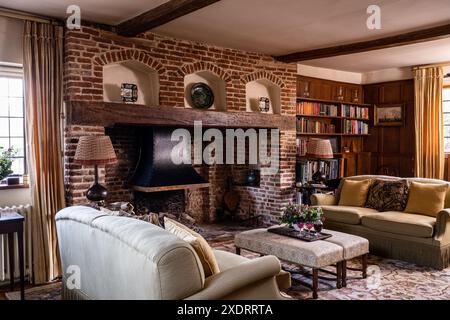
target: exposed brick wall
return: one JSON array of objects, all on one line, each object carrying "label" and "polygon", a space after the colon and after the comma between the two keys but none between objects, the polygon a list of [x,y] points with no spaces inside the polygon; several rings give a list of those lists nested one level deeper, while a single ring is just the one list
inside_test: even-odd
[{"label": "exposed brick wall", "polygon": [[[296,65],[277,62],[269,56],[184,40],[175,39],[147,32],[135,38],[124,38],[109,32],[83,26],[82,30],[66,30],[65,39],[65,71],[64,76],[65,100],[103,101],[103,66],[112,63],[130,60],[138,61],[153,69],[158,73],[160,85],[159,97],[160,105],[169,106],[184,107],[184,77],[194,72],[208,70],[224,80],[226,85],[226,100],[227,112],[246,112],[245,87],[247,82],[259,79],[267,79],[281,88],[281,114],[295,116],[296,78]],[[279,215],[281,206],[293,199],[293,190],[295,163],[295,132],[281,132],[281,174],[261,178],[261,188],[246,188],[243,194],[239,214],[244,215],[248,207],[252,207],[266,216],[268,221]],[[102,171],[101,181],[106,182],[112,201],[129,200],[131,193],[124,180],[130,173],[130,165],[135,161],[136,151],[132,147],[135,140],[125,135],[121,129],[107,129],[106,133],[110,135],[119,158],[119,167],[106,169]],[[87,134],[104,134],[104,128],[94,127],[73,126],[66,128],[65,172],[69,204],[85,202],[84,193],[92,179],[92,169],[86,169],[73,164],[73,156],[79,136]],[[226,176],[230,170],[225,166],[212,166],[202,173],[211,181],[211,187],[207,190],[189,191],[186,198],[194,198],[200,201],[196,204],[187,204],[186,210],[203,210],[202,217],[213,221],[216,209],[226,186]]]}]

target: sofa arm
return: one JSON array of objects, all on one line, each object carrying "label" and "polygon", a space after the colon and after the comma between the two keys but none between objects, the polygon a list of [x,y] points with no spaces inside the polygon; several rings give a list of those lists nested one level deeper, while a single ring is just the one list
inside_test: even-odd
[{"label": "sofa arm", "polygon": [[439,212],[436,220],[435,233],[435,240],[438,240],[444,243],[450,243],[450,209],[444,209]]},{"label": "sofa arm", "polygon": [[313,206],[332,205],[337,205],[337,199],[335,195],[327,194],[313,194],[311,197],[311,203]]},{"label": "sofa arm", "polygon": [[195,294],[187,298],[189,300],[215,300],[220,299],[238,291],[259,281],[272,277],[275,283],[275,278],[280,272],[281,268],[280,261],[274,256],[265,256],[250,260],[237,266],[211,276],[207,278],[203,289]]}]

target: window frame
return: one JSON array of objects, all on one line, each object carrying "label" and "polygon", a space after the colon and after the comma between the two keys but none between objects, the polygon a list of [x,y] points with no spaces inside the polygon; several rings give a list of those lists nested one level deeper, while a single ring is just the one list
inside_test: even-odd
[{"label": "window frame", "polygon": [[[8,116],[4,116],[0,118],[13,119],[22,119],[23,123],[23,156],[15,157],[11,158],[23,159],[23,173],[19,176],[28,175],[28,166],[27,147],[26,126],[25,97],[24,86],[23,88],[22,97],[22,101],[23,117],[11,117],[8,111]],[[24,81],[23,66],[19,64],[5,63],[0,63],[0,78],[11,78],[22,79],[22,85],[24,85]],[[18,185],[9,186],[0,184],[0,190],[11,187],[18,187],[23,186],[22,184],[17,186]],[[9,127],[8,137],[10,145],[11,139],[20,137],[10,136],[11,128]],[[18,174],[13,172],[13,174]]]}]

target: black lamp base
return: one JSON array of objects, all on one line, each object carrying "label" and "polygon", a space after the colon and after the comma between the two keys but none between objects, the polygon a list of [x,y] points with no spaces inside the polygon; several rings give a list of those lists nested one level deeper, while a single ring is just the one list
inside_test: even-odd
[{"label": "black lamp base", "polygon": [[95,183],[87,190],[86,197],[87,199],[94,202],[98,202],[106,200],[107,194],[107,189],[101,185],[97,183]]}]

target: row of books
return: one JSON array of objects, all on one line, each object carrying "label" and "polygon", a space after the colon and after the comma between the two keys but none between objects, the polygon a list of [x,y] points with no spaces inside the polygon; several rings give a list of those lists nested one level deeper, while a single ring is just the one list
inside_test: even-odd
[{"label": "row of books", "polygon": [[308,102],[302,101],[304,102],[298,102],[297,105],[297,114],[300,115],[305,115],[326,116],[338,116],[338,106],[313,102]]},{"label": "row of books", "polygon": [[348,134],[368,134],[369,132],[369,124],[358,120],[345,120],[344,122],[343,133]]},{"label": "row of books", "polygon": [[342,111],[341,113],[342,117],[358,118],[363,119],[369,119],[369,108],[365,107],[352,106],[348,105],[342,105]]},{"label": "row of books", "polygon": [[334,133],[336,132],[336,128],[334,124],[327,123],[322,121],[318,121],[304,118],[299,118],[297,121],[297,132],[304,133]]},{"label": "row of books", "polygon": [[[307,144],[310,139],[309,137],[297,137],[296,141],[297,149],[297,156],[301,157],[305,157],[307,153]],[[333,153],[338,153],[339,151],[337,138],[328,138],[331,144],[333,151]]]},{"label": "row of books", "polygon": [[298,182],[305,183],[311,181],[313,174],[320,170],[320,172],[326,175],[327,180],[333,179],[337,179],[343,176],[343,159],[329,159],[331,160],[311,161],[302,161],[297,163],[296,174],[296,181]]}]

